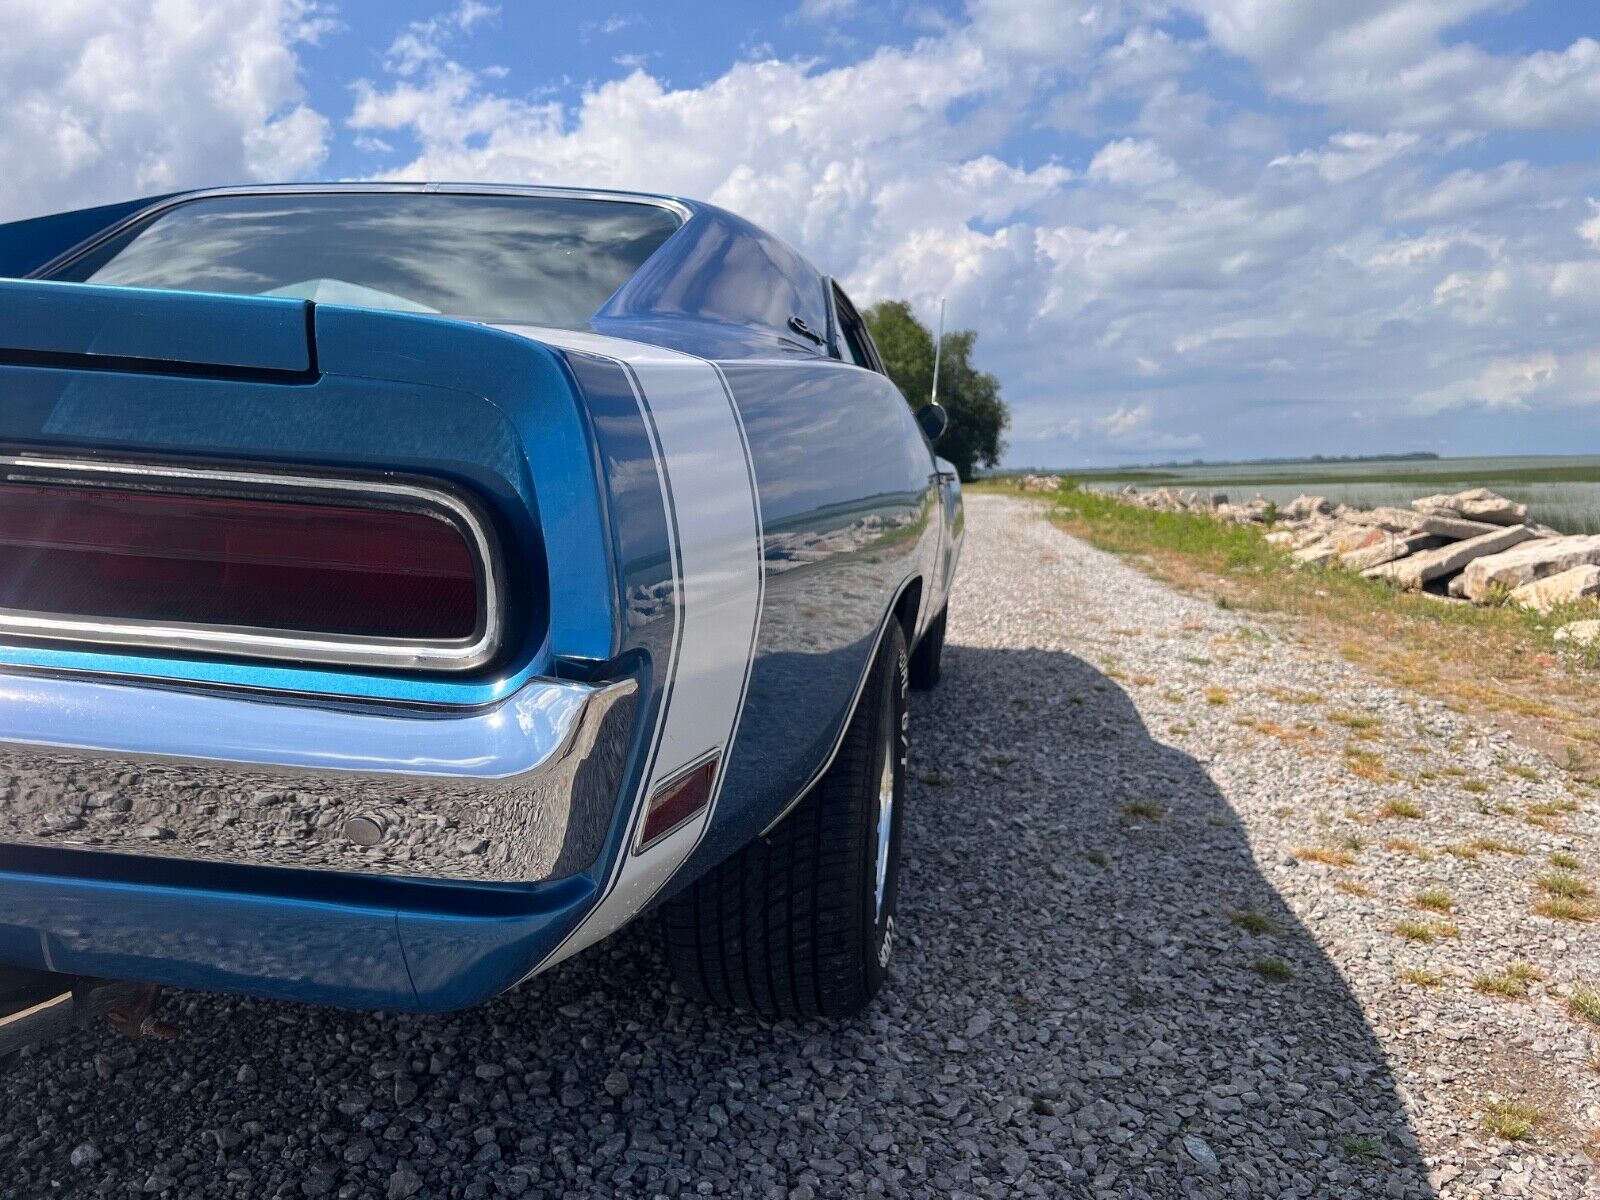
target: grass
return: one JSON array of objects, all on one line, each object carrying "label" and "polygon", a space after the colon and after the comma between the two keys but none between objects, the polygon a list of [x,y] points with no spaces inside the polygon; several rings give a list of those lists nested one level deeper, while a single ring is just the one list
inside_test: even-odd
[{"label": "grass", "polygon": [[1381,817],[1415,820],[1419,820],[1425,818],[1425,812],[1419,805],[1412,801],[1404,799],[1395,799],[1386,802],[1379,810]]},{"label": "grass", "polygon": [[1481,852],[1520,856],[1527,854],[1526,849],[1516,844],[1494,837],[1485,836],[1474,839],[1470,846]]},{"label": "grass", "polygon": [[1124,803],[1121,808],[1123,815],[1130,820],[1163,821],[1168,813],[1164,807],[1152,801],[1144,800],[1131,800]]},{"label": "grass", "polygon": [[1208,705],[1217,706],[1223,706],[1230,703],[1231,698],[1228,692],[1224,689],[1212,686],[1203,689],[1202,695]]},{"label": "grass", "polygon": [[1400,978],[1404,981],[1420,987],[1429,988],[1439,986],[1446,977],[1444,972],[1436,970],[1423,968],[1405,968],[1400,971]]},{"label": "grass", "polygon": [[1097,849],[1092,849],[1085,852],[1084,856],[1089,862],[1098,867],[1103,868],[1107,866],[1108,862],[1108,857],[1105,852]]},{"label": "grass", "polygon": [[1566,871],[1577,871],[1581,869],[1581,863],[1577,856],[1567,852],[1554,852],[1549,855],[1547,860],[1551,866]]},{"label": "grass", "polygon": [[1454,897],[1446,891],[1436,888],[1429,888],[1418,893],[1413,898],[1413,903],[1416,907],[1429,911],[1448,914],[1454,911],[1456,904]]},{"label": "grass", "polygon": [[1333,886],[1341,892],[1358,897],[1368,897],[1372,895],[1371,887],[1357,881],[1341,880],[1336,880]]},{"label": "grass", "polygon": [[1513,961],[1502,972],[1486,972],[1475,977],[1473,987],[1480,993],[1511,998],[1523,998],[1527,996],[1531,983],[1544,979],[1544,973],[1526,962]]},{"label": "grass", "polygon": [[1252,907],[1229,911],[1228,918],[1232,924],[1251,933],[1263,935],[1275,935],[1280,932],[1280,925],[1276,919]]},{"label": "grass", "polygon": [[1557,871],[1541,875],[1535,881],[1537,888],[1551,896],[1574,900],[1581,900],[1590,897],[1593,893],[1592,887],[1579,876],[1566,872]]},{"label": "grass", "polygon": [[[1600,657],[1599,648],[1588,659],[1557,651],[1554,629],[1582,616],[1600,615],[1600,603],[1566,606],[1546,616],[1509,606],[1446,605],[1346,571],[1294,569],[1287,554],[1265,543],[1265,528],[1220,523],[1202,514],[1155,512],[1124,504],[1107,494],[1069,486],[1047,498],[1054,518],[1065,528],[1102,549],[1139,558],[1158,576],[1247,612],[1281,614],[1295,619],[1296,633],[1330,646],[1376,675],[1479,714],[1502,714],[1534,726],[1557,746],[1586,748],[1600,742],[1600,673],[1589,669]],[[976,490],[1014,491],[1017,485],[999,481],[974,486]],[[1600,768],[1585,753],[1582,774],[1592,778]]]},{"label": "grass", "polygon": [[1284,982],[1294,978],[1294,970],[1288,963],[1278,957],[1264,956],[1254,960],[1251,967],[1263,978],[1277,982]]},{"label": "grass", "polygon": [[1385,782],[1393,780],[1397,777],[1388,769],[1381,756],[1374,752],[1354,746],[1346,746],[1344,750],[1346,768],[1353,774],[1360,778],[1375,782]]},{"label": "grass", "polygon": [[1536,1106],[1522,1101],[1496,1101],[1488,1106],[1483,1119],[1483,1127],[1493,1135],[1509,1141],[1523,1141],[1532,1137],[1537,1127],[1546,1119],[1543,1111]]},{"label": "grass", "polygon": [[1393,929],[1396,934],[1409,940],[1425,944],[1431,944],[1437,936],[1433,924],[1426,921],[1411,919],[1402,919],[1394,924]]},{"label": "grass", "polygon": [[1371,716],[1340,711],[1334,711],[1327,714],[1327,718],[1330,722],[1350,729],[1357,732],[1364,732],[1373,730],[1382,724],[1381,719]]},{"label": "grass", "polygon": [[1387,838],[1381,844],[1382,848],[1391,852],[1402,853],[1412,856],[1424,861],[1432,860],[1433,855],[1432,851],[1414,840],[1405,838]]},{"label": "grass", "polygon": [[1594,919],[1595,913],[1591,905],[1581,901],[1563,897],[1551,897],[1534,904],[1533,911],[1538,915],[1555,919],[1586,923]]},{"label": "grass", "polygon": [[1592,985],[1580,985],[1574,989],[1569,997],[1567,1006],[1570,1014],[1600,1028],[1600,989]]},{"label": "grass", "polygon": [[1364,1135],[1345,1135],[1340,1142],[1341,1148],[1352,1157],[1366,1161],[1376,1161],[1382,1157],[1383,1147],[1382,1140],[1376,1137]]},{"label": "grass", "polygon": [[1336,867],[1348,867],[1354,865],[1357,857],[1351,851],[1340,848],[1318,847],[1301,847],[1294,851],[1295,857],[1303,861]]}]

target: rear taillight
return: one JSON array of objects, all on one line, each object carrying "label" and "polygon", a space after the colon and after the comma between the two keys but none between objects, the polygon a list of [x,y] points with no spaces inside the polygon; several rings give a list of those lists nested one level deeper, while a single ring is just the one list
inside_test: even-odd
[{"label": "rear taillight", "polygon": [[487,531],[460,499],[440,489],[388,481],[345,481],[205,470],[12,460],[0,482],[0,632],[24,637],[356,664],[464,669],[483,664],[493,653],[499,621]]}]

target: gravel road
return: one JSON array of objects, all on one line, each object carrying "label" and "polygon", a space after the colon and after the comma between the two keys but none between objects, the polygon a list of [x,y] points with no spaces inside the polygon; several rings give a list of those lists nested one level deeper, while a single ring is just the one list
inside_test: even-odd
[{"label": "gravel road", "polygon": [[[1594,815],[1576,811],[1553,764],[1437,704],[1375,684],[1351,665],[1298,644],[1291,628],[1259,624],[1172,590],[1052,529],[1024,502],[975,496],[941,689],[916,701],[901,939],[890,992],[858,1021],[771,1026],[691,1005],[667,987],[650,927],[635,927],[490,1006],[450,1017],[370,1016],[211,996],[172,996],[163,1012],[189,1031],[173,1046],[85,1035],[24,1059],[0,1084],[0,1188],[6,1195],[419,1197],[522,1195],[1421,1197],[1600,1195],[1581,1146],[1600,1124],[1600,1079],[1588,1067],[1591,1030],[1567,1012],[1572,986],[1600,972],[1595,928],[1531,915],[1550,852],[1571,851],[1592,867]],[[1531,1140],[1507,1143],[1481,1128],[1488,1104],[1521,1097],[1541,1109]],[[1518,958],[1538,969],[1523,998],[1479,994],[1471,980]],[[1453,913],[1424,913],[1409,902],[1426,887],[1447,891]],[[1302,847],[1347,854],[1345,867],[1298,859]],[[1440,972],[1435,987],[1402,981],[1404,968]],[[1421,921],[1429,943],[1396,934],[1403,920]],[[1413,803],[1420,817],[1378,815],[1395,800]]]}]

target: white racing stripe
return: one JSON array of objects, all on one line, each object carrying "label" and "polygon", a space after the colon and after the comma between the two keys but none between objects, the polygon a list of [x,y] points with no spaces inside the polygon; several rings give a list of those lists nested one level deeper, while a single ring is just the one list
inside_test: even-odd
[{"label": "white racing stripe", "polygon": [[601,899],[582,924],[534,970],[541,970],[596,942],[631,919],[690,857],[711,824],[725,772],[719,768],[710,801],[702,812],[640,853],[634,853],[646,800],[664,782],[709,753],[720,753],[725,770],[742,711],[760,619],[763,588],[762,530],[755,481],[742,422],[720,372],[706,360],[646,344],[578,332],[525,327],[505,328],[541,342],[620,361],[631,374],[646,423],[653,425],[664,472],[664,500],[676,530],[677,557],[681,567],[678,594],[680,628],[654,760],[640,793],[634,797],[627,838]]}]

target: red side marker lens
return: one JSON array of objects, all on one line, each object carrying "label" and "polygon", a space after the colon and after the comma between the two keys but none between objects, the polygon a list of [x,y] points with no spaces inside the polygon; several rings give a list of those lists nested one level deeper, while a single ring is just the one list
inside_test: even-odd
[{"label": "red side marker lens", "polygon": [[705,807],[709,801],[719,762],[719,756],[713,756],[659,787],[650,799],[638,849],[643,849]]}]

